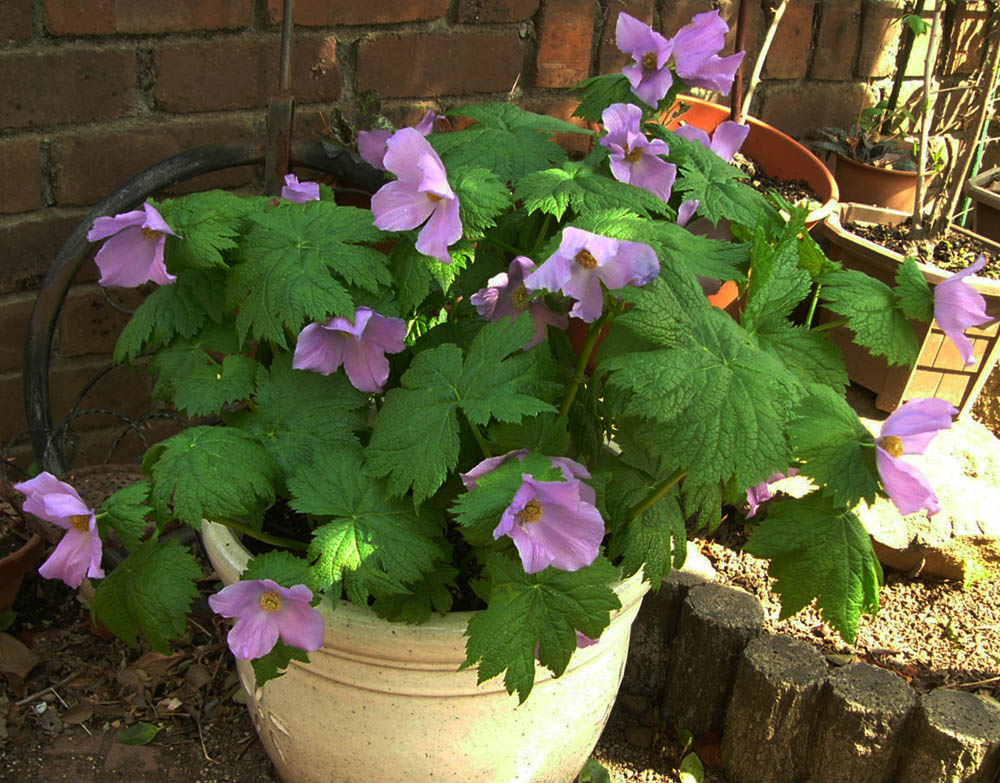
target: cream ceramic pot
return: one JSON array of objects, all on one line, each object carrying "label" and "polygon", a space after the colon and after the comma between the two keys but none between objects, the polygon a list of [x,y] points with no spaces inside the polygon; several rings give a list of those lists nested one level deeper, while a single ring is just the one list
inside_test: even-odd
[{"label": "cream ceramic pot", "polygon": [[[417,626],[391,623],[344,601],[333,611],[328,601],[320,605],[326,624],[324,646],[311,654],[309,666],[293,662],[284,676],[257,688],[249,661],[236,661],[254,724],[269,756],[285,783],[439,783],[569,783],[574,780],[592,751],[609,717],[623,674],[632,623],[648,586],[638,574],[615,587],[622,606],[596,645],[577,650],[564,674],[556,679],[539,666],[531,695],[523,705],[505,692],[501,676],[478,686],[476,669],[457,671],[465,657],[464,634],[471,612],[454,612]],[[205,522],[201,531],[207,553],[223,583],[236,582],[250,555],[226,527]]]}]

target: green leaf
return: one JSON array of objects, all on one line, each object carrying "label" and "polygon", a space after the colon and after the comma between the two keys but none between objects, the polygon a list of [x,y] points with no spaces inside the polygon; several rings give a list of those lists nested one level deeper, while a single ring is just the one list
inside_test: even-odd
[{"label": "green leaf", "polygon": [[[158,374],[153,397],[171,402],[191,417],[205,416],[217,413],[227,404],[249,398],[254,389],[255,375],[260,366],[252,357],[233,353],[239,350],[241,345],[234,332],[232,320],[217,324],[211,323],[199,333],[189,338],[178,337],[168,346],[159,349],[149,363],[150,371]],[[220,363],[215,357],[219,354],[226,354]]]},{"label": "green leaf", "polygon": [[929,30],[930,26],[919,14],[911,14],[903,17],[903,22],[908,26],[909,26],[915,36],[919,36],[924,34]]},{"label": "green leaf", "polygon": [[292,660],[302,663],[309,664],[308,654],[303,650],[286,644],[279,638],[274,648],[267,654],[251,661],[257,686],[261,687],[268,681],[282,676]]},{"label": "green leaf", "polygon": [[247,335],[268,340],[284,348],[287,344],[287,332],[297,333],[307,321],[325,321],[330,315],[354,318],[355,303],[347,287],[357,287],[373,293],[391,282],[386,266],[387,256],[376,249],[355,243],[377,242],[386,236],[374,227],[372,212],[351,207],[339,207],[324,201],[315,201],[256,215],[245,238],[244,261],[230,272],[226,294],[227,307],[237,309],[237,331],[242,341]]},{"label": "green leaf", "polygon": [[375,476],[388,476],[388,490],[393,497],[401,497],[412,485],[415,502],[420,502],[434,493],[457,463],[459,450],[459,409],[474,424],[485,427],[492,418],[508,422],[519,422],[522,417],[555,410],[552,405],[522,392],[523,387],[533,381],[533,360],[519,350],[531,339],[534,327],[530,317],[522,316],[514,322],[507,319],[485,325],[474,339],[464,360],[460,347],[450,343],[419,352],[402,378],[402,388],[390,389],[376,421],[367,453],[369,465]]},{"label": "green leaf", "polygon": [[136,746],[145,746],[152,742],[163,727],[147,722],[139,721],[126,728],[118,737],[117,742],[121,744]]},{"label": "green leaf", "polygon": [[495,224],[497,217],[511,205],[512,197],[505,184],[490,170],[480,167],[459,167],[449,171],[450,184],[458,196],[460,204],[460,217],[465,238],[473,239],[481,237]]},{"label": "green leaf", "polygon": [[896,276],[896,284],[895,294],[900,307],[907,319],[929,322],[933,319],[934,309],[934,296],[931,288],[915,260],[911,257],[907,257],[899,267]]},{"label": "green leaf", "polygon": [[468,625],[467,656],[462,668],[478,665],[478,681],[482,683],[505,672],[504,684],[508,694],[517,691],[521,704],[528,698],[534,683],[536,647],[540,663],[559,676],[564,672],[577,645],[576,630],[596,640],[609,623],[610,613],[622,605],[610,586],[618,577],[618,570],[601,556],[590,565],[574,572],[565,572],[550,567],[536,574],[525,574],[519,561],[496,555],[489,559],[487,567],[492,579],[492,591],[487,609],[474,615]]},{"label": "green leaf", "polygon": [[825,386],[813,386],[807,395],[801,399],[788,426],[788,434],[796,457],[806,463],[800,467],[801,472],[812,479],[838,506],[853,507],[862,499],[871,504],[879,492],[878,472],[875,460],[875,440],[842,395]]},{"label": "green leaf", "polygon": [[415,247],[413,241],[401,240],[394,244],[389,259],[389,268],[396,294],[396,300],[400,313],[405,316],[418,307],[429,295],[432,276],[423,260],[424,256]]},{"label": "green leaf", "polygon": [[373,602],[372,609],[377,615],[392,622],[403,622],[413,625],[418,625],[427,621],[433,612],[444,615],[451,609],[453,602],[452,589],[458,590],[455,580],[459,573],[458,569],[443,565],[436,568],[414,585],[408,585],[406,593],[381,596]]},{"label": "green leaf", "polygon": [[759,227],[755,233],[751,256],[752,272],[747,291],[747,301],[743,312],[742,323],[746,329],[752,333],[757,325],[763,322],[789,316],[795,307],[811,291],[811,279],[809,273],[798,266],[799,254],[799,245],[796,235],[805,228],[790,222],[783,236],[772,246],[766,238],[764,230]]},{"label": "green leaf", "polygon": [[224,289],[225,273],[221,270],[186,270],[177,275],[177,281],[170,285],[158,287],[137,309],[121,333],[115,348],[114,359],[115,363],[132,362],[145,348],[152,350],[168,343],[177,335],[190,338],[201,331],[208,320],[220,322],[224,312]]},{"label": "green leaf", "polygon": [[428,139],[439,154],[448,171],[463,166],[483,166],[491,170],[503,182],[519,179],[526,174],[566,160],[566,153],[551,138],[552,133],[590,133],[590,131],[553,117],[524,111],[514,103],[495,103],[468,105],[449,112],[449,116],[465,116],[477,121],[463,131],[431,135]]},{"label": "green leaf", "polygon": [[617,103],[633,104],[638,106],[645,112],[652,112],[655,107],[651,107],[636,96],[627,78],[619,72],[590,78],[576,85],[574,91],[581,93],[580,102],[573,115],[592,123],[601,122],[603,113],[610,105]]},{"label": "green leaf", "polygon": [[782,598],[781,620],[789,617],[816,600],[823,618],[841,633],[847,643],[854,643],[861,613],[877,613],[879,588],[882,581],[881,568],[872,548],[869,535],[853,512],[834,507],[828,498],[812,494],[803,498],[772,504],[766,518],[750,537],[744,548],[752,555],[770,560],[769,572],[777,581],[774,587]]},{"label": "green leaf", "polygon": [[316,588],[311,579],[311,573],[309,565],[305,559],[285,550],[272,550],[256,555],[248,564],[240,576],[241,581],[246,581],[262,579],[270,579],[287,588],[302,584],[316,592]]},{"label": "green leaf", "polygon": [[251,436],[235,428],[216,426],[195,426],[171,437],[149,452],[143,462],[143,472],[151,472],[153,489],[151,495],[153,507],[161,518],[166,517],[171,506],[177,518],[197,528],[204,518],[246,516],[261,505],[269,505],[274,499],[274,482],[280,477],[280,468],[262,445]]},{"label": "green leaf", "polygon": [[567,209],[577,214],[582,214],[615,209],[626,209],[646,218],[652,215],[661,215],[673,217],[673,210],[659,197],[640,188],[620,182],[581,163],[575,162],[564,162],[560,168],[550,168],[527,175],[518,182],[515,194],[529,214],[538,211],[553,215],[557,220],[561,220]]},{"label": "green leaf", "polygon": [[916,361],[919,351],[919,341],[892,289],[884,283],[858,270],[843,270],[825,275],[818,279],[822,286],[820,295],[829,309],[847,319],[847,327],[854,332],[854,341],[875,356],[884,356],[890,365],[911,365]]},{"label": "green leaf", "polygon": [[696,520],[695,530],[705,529],[711,534],[721,525],[722,519],[721,514],[723,501],[722,494],[722,486],[717,482],[708,482],[700,481],[698,476],[687,475],[683,481],[681,490],[684,514],[687,518]]},{"label": "green leaf", "polygon": [[157,205],[161,215],[179,237],[167,236],[165,251],[168,268],[172,271],[203,269],[227,266],[222,254],[237,247],[236,240],[249,214],[262,208],[267,200],[260,198],[243,198],[221,189],[190,194],[179,199],[166,201]]},{"label": "green leaf", "polygon": [[774,357],[789,370],[797,374],[803,382],[827,385],[842,394],[849,382],[841,349],[823,333],[801,326],[795,326],[781,318],[758,324],[753,335],[759,348]]},{"label": "green leaf", "polygon": [[607,770],[595,759],[591,758],[587,762],[578,777],[577,783],[611,783],[611,779]]},{"label": "green leaf", "polygon": [[522,419],[519,424],[499,422],[489,428],[486,439],[493,454],[502,454],[522,448],[545,454],[556,455],[566,454],[570,446],[570,437],[567,427],[567,417],[560,417],[554,413],[545,413],[532,417]]},{"label": "green leaf", "polygon": [[700,758],[696,753],[690,753],[683,758],[678,771],[679,783],[703,783],[704,779],[704,768]]},{"label": "green leaf", "polygon": [[140,547],[148,525],[146,518],[153,510],[147,503],[150,490],[149,481],[143,480],[117,491],[105,500],[101,506],[101,510],[111,528],[115,530],[125,547],[131,551]]},{"label": "green leaf", "polygon": [[368,396],[353,387],[342,371],[326,376],[310,371],[291,369],[291,355],[284,354],[275,358],[269,370],[262,370],[258,373],[254,409],[232,419],[233,425],[257,438],[288,476],[298,465],[310,463],[314,452],[337,449],[357,442],[356,432],[366,427]]},{"label": "green leaf", "polygon": [[440,543],[441,533],[439,521],[430,514],[415,512],[411,501],[389,499],[382,483],[372,479],[357,450],[342,450],[317,452],[314,465],[301,467],[288,481],[291,508],[329,521],[315,529],[308,551],[318,583],[322,589],[343,581],[352,601],[366,607],[368,594],[406,593],[408,584],[418,582],[448,555]]},{"label": "green leaf", "polygon": [[142,544],[97,586],[93,601],[93,612],[109,630],[132,647],[137,643],[137,635],[140,631],[154,649],[165,654],[170,652],[170,640],[182,637],[186,629],[186,617],[192,601],[199,595],[195,582],[201,577],[201,570],[189,551],[174,539],[161,539]]}]

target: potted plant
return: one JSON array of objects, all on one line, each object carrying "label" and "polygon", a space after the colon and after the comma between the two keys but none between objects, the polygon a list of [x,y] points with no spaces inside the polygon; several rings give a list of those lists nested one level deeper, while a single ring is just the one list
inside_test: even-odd
[{"label": "potted plant", "polygon": [[[467,781],[570,781],[582,767],[611,709],[640,596],[684,560],[686,526],[717,526],[723,507],[775,473],[796,469],[815,480],[815,493],[773,505],[750,541],[751,550],[770,559],[789,613],[816,599],[826,619],[852,639],[861,612],[876,610],[880,570],[853,506],[887,492],[903,509],[936,511],[935,493],[903,457],[950,423],[953,408],[941,400],[922,400],[891,418],[876,439],[843,399],[847,379],[839,353],[823,329],[794,324],[788,317],[800,303],[814,310],[820,299],[841,312],[863,341],[905,358],[913,353],[908,318],[926,318],[935,296],[911,264],[897,289],[830,263],[804,230],[803,209],[784,217],[715,152],[652,121],[673,104],[672,86],[726,86],[740,58],[719,57],[727,28],[715,11],[699,15],[669,40],[623,13],[617,39],[634,64],[582,85],[580,114],[600,116],[603,131],[586,160],[569,161],[550,135],[590,131],[504,103],[459,107],[472,124],[452,134],[405,127],[389,135],[379,162],[394,178],[372,195],[370,210],[337,205],[330,189],[289,176],[280,198],[200,192],[94,221],[102,285],[159,284],[121,334],[115,357],[123,363],[148,354],[156,394],[193,418],[212,417],[150,448],[142,461],[147,480],[118,491],[95,510],[47,472],[17,486],[35,512],[67,530],[42,572],[72,584],[99,578],[91,611],[130,644],[141,632],[160,651],[182,634],[201,570],[190,551],[160,531],[172,519],[196,528],[224,586],[208,600],[217,613],[237,620],[228,637],[259,733],[278,770],[287,781],[369,781],[446,776]],[[746,304],[735,318],[708,303],[699,278],[740,281]],[[728,241],[693,234],[677,221],[682,212],[733,226]],[[133,553],[106,576],[100,558],[103,537],[113,531]],[[575,351],[564,331],[570,315],[588,324],[583,345]],[[875,316],[854,301],[884,303]]]}]

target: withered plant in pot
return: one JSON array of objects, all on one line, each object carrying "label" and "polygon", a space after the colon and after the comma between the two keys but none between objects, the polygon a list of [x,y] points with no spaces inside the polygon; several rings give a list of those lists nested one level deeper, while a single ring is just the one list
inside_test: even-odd
[{"label": "withered plant in pot", "polygon": [[[826,301],[871,345],[907,355],[909,318],[929,318],[936,296],[910,263],[896,289],[828,261],[805,230],[802,209],[786,220],[714,151],[653,121],[686,85],[727,89],[742,55],[720,56],[727,28],[715,11],[698,15],[670,40],[623,13],[616,34],[633,65],[582,84],[579,116],[602,123],[597,143],[584,161],[569,161],[551,134],[590,131],[504,102],[455,108],[473,123],[461,131],[437,133],[433,123],[360,139],[364,156],[391,176],[365,209],[337,205],[328,188],[289,176],[281,198],[196,193],[94,221],[103,285],[160,284],[123,330],[115,356],[124,363],[148,352],[158,395],[191,416],[217,415],[220,425],[196,425],[150,448],[142,463],[148,478],[90,510],[68,485],[44,474],[18,486],[38,512],[68,530],[45,572],[71,582],[99,578],[92,611],[128,643],[141,633],[159,650],[181,635],[201,572],[191,551],[159,533],[169,519],[197,527],[223,585],[208,601],[216,612],[237,621],[228,636],[258,731],[279,772],[289,781],[444,779],[503,782],[573,780],[599,736],[620,682],[631,622],[643,593],[684,561],[687,528],[719,525],[723,503],[736,503],[774,474],[795,469],[814,480],[814,493],[773,504],[747,546],[769,560],[788,614],[815,600],[829,622],[851,640],[861,613],[877,609],[881,571],[853,506],[887,493],[906,512],[937,509],[935,492],[904,458],[951,423],[954,407],[936,398],[910,403],[872,436],[844,399],[847,373],[825,330],[792,323],[792,310]],[[739,281],[747,296],[739,321],[708,303],[699,278]],[[101,538],[112,529],[134,551],[120,567],[102,577]],[[729,242],[695,235],[678,223],[695,215],[734,226]],[[970,294],[959,279],[943,307],[965,328]],[[571,317],[586,323],[586,340],[575,351],[564,330]]]}]

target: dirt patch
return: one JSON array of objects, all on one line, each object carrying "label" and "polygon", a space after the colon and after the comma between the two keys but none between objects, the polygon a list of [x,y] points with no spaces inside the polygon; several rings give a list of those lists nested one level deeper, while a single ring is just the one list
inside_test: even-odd
[{"label": "dirt patch", "polygon": [[733,159],[732,164],[748,175],[747,183],[756,190],[765,195],[776,192],[788,202],[794,206],[806,206],[810,209],[815,209],[822,205],[822,201],[805,180],[789,180],[773,178],[766,174],[757,162],[737,152]]}]

